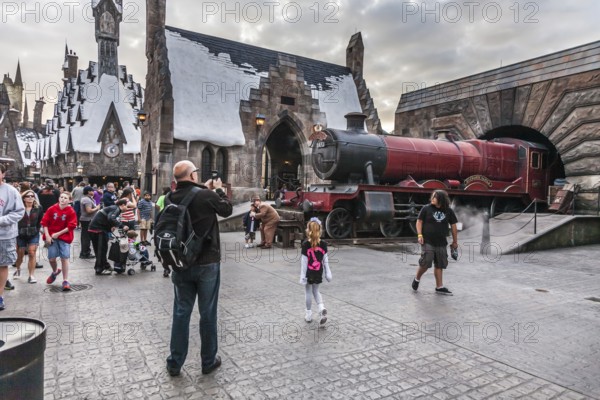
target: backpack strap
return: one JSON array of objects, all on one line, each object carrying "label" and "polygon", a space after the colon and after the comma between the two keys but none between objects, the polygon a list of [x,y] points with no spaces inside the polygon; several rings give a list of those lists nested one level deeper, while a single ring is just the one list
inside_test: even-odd
[{"label": "backpack strap", "polygon": [[178,220],[177,229],[177,236],[181,241],[185,241],[185,238],[183,238],[183,231],[186,219],[188,215],[188,210],[189,206],[192,202],[196,194],[202,190],[198,187],[192,186],[191,190],[187,193],[180,203],[176,205],[184,207],[183,211],[180,215]]}]

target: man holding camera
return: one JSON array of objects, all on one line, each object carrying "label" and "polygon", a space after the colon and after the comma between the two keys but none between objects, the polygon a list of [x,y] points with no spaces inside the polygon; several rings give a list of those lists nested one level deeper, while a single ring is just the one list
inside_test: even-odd
[{"label": "man holding camera", "polygon": [[193,264],[184,269],[174,270],[171,278],[174,285],[174,301],[170,348],[170,354],[167,360],[166,369],[170,376],[179,376],[188,353],[190,320],[197,297],[200,316],[201,362],[203,374],[209,374],[221,365],[221,359],[218,355],[217,308],[220,283],[220,241],[217,215],[228,218],[232,213],[232,205],[222,188],[221,180],[216,173],[203,185],[199,184],[199,170],[192,162],[185,160],[175,164],[173,174],[177,183],[176,188],[169,196],[168,203],[180,204],[186,196],[195,186],[203,189],[196,192],[188,209],[195,235],[207,238],[201,252]]}]

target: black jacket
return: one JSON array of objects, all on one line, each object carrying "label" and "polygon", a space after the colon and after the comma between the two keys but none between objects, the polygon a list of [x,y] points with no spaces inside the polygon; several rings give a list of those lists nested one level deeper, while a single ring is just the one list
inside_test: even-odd
[{"label": "black jacket", "polygon": [[23,229],[21,228],[34,227],[39,235],[39,233],[41,226],[41,220],[44,213],[42,207],[38,206],[32,208],[29,215],[25,212],[22,219],[18,222],[18,226],[19,230]]},{"label": "black jacket", "polygon": [[115,205],[106,207],[97,212],[90,223],[88,230],[97,231],[110,232],[113,227],[123,228],[124,224],[121,221],[120,217],[121,211],[119,207]]},{"label": "black jacket", "polygon": [[[169,199],[172,203],[179,204],[190,190],[192,186],[197,186],[203,189],[196,194],[188,209],[194,230],[197,235],[202,237],[207,235],[211,238],[210,243],[205,243],[202,253],[198,259],[198,265],[202,265],[220,262],[221,258],[220,249],[220,239],[217,215],[224,217],[229,217],[232,213],[232,205],[230,201],[223,190],[219,189],[215,192],[207,189],[205,186],[196,184],[190,181],[177,182],[176,190],[169,194]],[[165,206],[169,203],[166,199]]]},{"label": "black jacket", "polygon": [[250,211],[249,211],[244,215],[243,220],[243,224],[245,232],[246,233],[250,233],[251,223],[254,222],[254,230],[251,232],[257,232],[260,228],[260,220],[253,217],[250,217]]}]

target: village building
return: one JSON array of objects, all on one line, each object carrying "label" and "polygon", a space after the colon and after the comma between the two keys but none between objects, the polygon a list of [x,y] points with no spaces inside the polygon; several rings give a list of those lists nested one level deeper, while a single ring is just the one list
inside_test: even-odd
[{"label": "village building", "polygon": [[29,121],[28,105],[24,95],[24,86],[21,74],[20,62],[18,62],[14,82],[6,73],[0,85],[0,163],[5,164],[7,168],[7,179],[20,181],[28,179],[35,179],[39,172],[35,150],[43,128],[41,121],[41,112],[43,105],[43,99],[36,101],[36,106],[34,114],[34,122]]},{"label": "village building", "polygon": [[318,180],[311,167],[309,140],[315,126],[345,129],[347,125],[344,116],[352,111],[367,114],[366,126],[369,132],[382,133],[381,124],[362,75],[364,50],[360,33],[353,36],[347,49],[345,66],[262,48],[165,25],[165,0],[148,0],[147,5],[147,52],[148,66],[144,109],[147,115],[147,123],[142,129],[142,164],[145,170],[143,188],[156,193],[162,188],[171,184],[173,164],[180,160],[189,159],[201,169],[200,179],[209,180],[214,169],[229,186],[235,202],[247,200],[254,194],[272,192],[285,183],[292,189]]},{"label": "village building", "polygon": [[139,161],[140,147],[140,131],[137,120],[137,113],[141,109],[143,100],[143,89],[127,71],[126,67],[118,64],[119,26],[122,19],[123,8],[121,0],[93,0],[92,4],[95,21],[95,35],[98,46],[98,61],[90,61],[86,70],[78,70],[78,56],[66,46],[63,70],[63,87],[54,106],[53,118],[47,121],[42,139],[37,141],[35,151],[41,166],[41,176],[53,178],[67,188],[71,188],[79,181],[84,180],[90,183],[103,184],[114,182],[118,185],[125,181],[136,181],[141,174]]}]

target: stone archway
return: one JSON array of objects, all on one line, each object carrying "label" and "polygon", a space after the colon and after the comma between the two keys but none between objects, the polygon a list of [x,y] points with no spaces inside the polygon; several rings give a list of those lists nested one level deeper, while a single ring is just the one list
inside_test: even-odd
[{"label": "stone archway", "polygon": [[267,188],[270,193],[273,193],[284,185],[290,190],[294,190],[299,187],[303,186],[304,169],[306,165],[302,150],[304,142],[301,131],[290,118],[283,118],[271,131],[262,149],[261,176],[261,185]]}]

